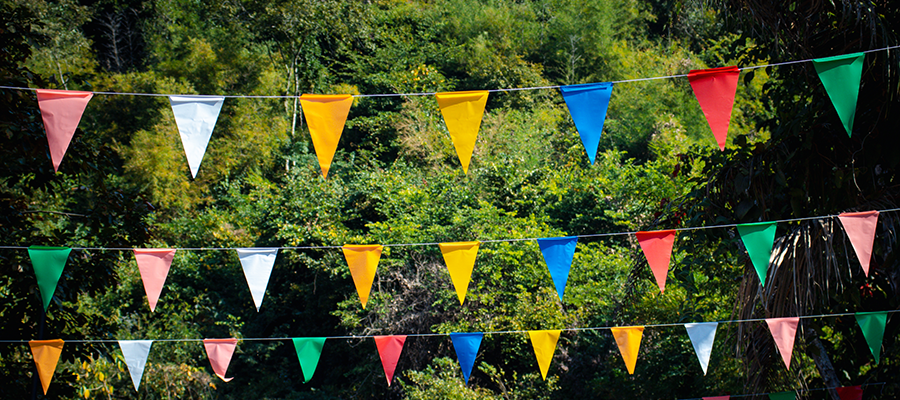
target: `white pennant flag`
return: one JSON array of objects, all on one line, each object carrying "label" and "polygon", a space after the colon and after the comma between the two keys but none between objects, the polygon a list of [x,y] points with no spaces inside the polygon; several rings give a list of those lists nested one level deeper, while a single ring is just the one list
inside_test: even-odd
[{"label": "white pennant flag", "polygon": [[705,375],[706,375],[712,348],[718,323],[716,322],[709,322],[707,323],[692,323],[684,324],[694,348]]},{"label": "white pennant flag", "polygon": [[198,171],[216,122],[225,98],[221,96],[169,96],[177,127],[179,131],[192,175],[195,179]]},{"label": "white pennant flag", "polygon": [[255,304],[258,312],[262,303],[278,250],[277,248],[244,248],[242,249],[236,249],[242,265],[245,276]]},{"label": "white pennant flag", "polygon": [[121,349],[135,388],[138,391],[151,346],[153,341],[151,340],[127,340],[123,341],[117,341]]}]

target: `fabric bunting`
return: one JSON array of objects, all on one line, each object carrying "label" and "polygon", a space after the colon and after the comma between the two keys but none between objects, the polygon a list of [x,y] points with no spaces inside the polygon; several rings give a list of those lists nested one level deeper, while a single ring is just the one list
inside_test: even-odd
[{"label": "fabric bunting", "polygon": [[688,75],[689,82],[721,150],[724,150],[727,139],[727,132],[729,127],[740,71],[736,66],[699,70],[691,70]]},{"label": "fabric bunting", "polygon": [[717,328],[718,323],[714,322],[706,323],[688,323],[684,325],[694,348],[704,374],[706,375]]},{"label": "fabric bunting", "polygon": [[48,309],[51,300],[63,271],[71,249],[62,247],[30,246],[28,251],[36,277],[41,296],[43,301],[44,311]]},{"label": "fabric bunting", "polygon": [[148,300],[151,311],[155,311],[155,309],[176,251],[175,249],[133,249]]},{"label": "fabric bunting", "polygon": [[448,269],[453,284],[461,304],[464,303],[478,251],[480,242],[476,241],[468,242],[440,243],[439,246]]},{"label": "fabric bunting", "polygon": [[319,361],[324,344],[327,338],[323,337],[306,337],[302,338],[291,338],[302,370],[304,378],[304,383],[307,383],[312,377]]},{"label": "fabric bunting", "polygon": [[838,396],[841,400],[861,400],[862,398],[863,391],[861,386],[852,386],[850,387],[842,387],[836,389]]},{"label": "fabric bunting", "polygon": [[787,369],[790,369],[790,365],[795,337],[799,322],[799,317],[789,317],[785,318],[769,318],[765,320],[767,324]]},{"label": "fabric bunting", "polygon": [[537,239],[538,244],[553,281],[560,300],[563,301],[564,292],[577,245],[578,237],[560,237],[558,238],[551,238]]},{"label": "fabric bunting", "polygon": [[669,267],[676,233],[674,230],[662,230],[664,231],[638,232],[635,234],[644,254],[653,273],[661,292],[664,292]]},{"label": "fabric bunting", "polygon": [[120,340],[118,343],[123,354],[124,359],[136,391],[138,392],[148,357],[153,341],[151,340]]},{"label": "fabric bunting", "polygon": [[329,171],[353,101],[351,94],[325,95],[303,94],[300,98],[301,105],[322,172],[323,177],[327,177]]},{"label": "fabric bunting", "polygon": [[561,331],[559,330],[539,330],[528,332],[531,343],[533,347],[540,371],[543,379],[545,380],[554,354]]},{"label": "fabric bunting", "polygon": [[463,92],[448,92],[435,94],[440,109],[464,172],[467,172],[476,141],[488,95],[488,91],[465,91]]},{"label": "fabric bunting", "polygon": [[389,387],[391,385],[401,353],[407,337],[406,335],[394,335],[390,336],[374,336],[376,344]]},{"label": "fabric bunting", "polygon": [[765,286],[768,267],[774,244],[774,239],[776,231],[776,223],[772,222],[758,222],[760,223],[740,224],[737,225],[737,229],[761,282],[762,286]]},{"label": "fabric bunting", "polygon": [[587,84],[563,86],[559,88],[584,146],[591,164],[594,163],[613,88],[613,83],[592,83]]},{"label": "fabric bunting", "polygon": [[840,213],[839,218],[859,260],[862,268],[868,277],[869,269],[879,213],[878,211],[868,211],[866,212]]},{"label": "fabric bunting", "polygon": [[629,374],[633,374],[638,354],[644,326],[631,326],[629,327],[618,327],[610,328],[614,337],[621,354],[626,364]]},{"label": "fabric bunting", "polygon": [[174,114],[176,125],[180,135],[192,176],[195,179],[199,169],[225,98],[221,96],[169,96],[170,103]]},{"label": "fabric bunting", "polygon": [[886,325],[887,316],[887,312],[860,312],[855,314],[856,320],[861,330],[869,348],[877,365],[879,362],[880,352]]},{"label": "fabric bunting", "polygon": [[93,93],[89,92],[61,90],[36,89],[36,95],[47,137],[51,159],[55,172],[58,172],[59,166],[75,133],[87,104],[92,97]]},{"label": "fabric bunting", "polygon": [[64,345],[64,341],[60,339],[55,339],[51,340],[30,340],[29,344],[45,396],[46,395]]},{"label": "fabric bunting", "polygon": [[236,250],[255,305],[258,312],[264,298],[267,287],[274,264],[278,252],[278,248],[242,248]]},{"label": "fabric bunting", "polygon": [[467,384],[478,352],[483,338],[483,333],[450,333],[450,337],[456,353],[466,384]]},{"label": "fabric bunting", "polygon": [[381,245],[343,245],[342,250],[349,267],[351,275],[358,293],[363,309],[365,309],[369,296],[383,248]]},{"label": "fabric bunting", "polygon": [[827,92],[848,135],[852,137],[852,129],[854,121],[860,87],[862,69],[865,53],[855,53],[825,58],[814,59],[813,64],[821,81]]},{"label": "fabric bunting", "polygon": [[796,400],[796,392],[794,391],[789,391],[787,392],[783,392],[771,393],[770,392],[768,396],[770,400]]},{"label": "fabric bunting", "polygon": [[233,338],[226,338],[224,339],[203,339],[203,344],[209,360],[215,374],[226,383],[230,381],[234,378],[226,378],[225,376],[237,343],[237,339]]}]

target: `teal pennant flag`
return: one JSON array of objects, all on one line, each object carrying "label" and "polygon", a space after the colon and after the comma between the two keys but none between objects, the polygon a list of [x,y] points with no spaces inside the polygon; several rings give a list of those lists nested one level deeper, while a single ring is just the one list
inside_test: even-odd
[{"label": "teal pennant flag", "polygon": [[861,312],[854,315],[861,329],[868,346],[877,364],[879,363],[880,352],[886,325],[887,312]]},{"label": "teal pennant flag", "polygon": [[591,164],[594,163],[613,88],[613,83],[597,83],[563,86],[559,88],[583,143]]},{"label": "teal pennant flag", "polygon": [[305,337],[301,338],[291,338],[304,376],[304,383],[308,382],[312,377],[317,367],[326,338],[324,337]]},{"label": "teal pennant flag", "polygon": [[759,222],[761,223],[738,224],[737,229],[761,282],[762,286],[765,286],[768,266],[773,248],[775,232],[776,232],[776,223],[772,222]]},{"label": "teal pennant flag", "polygon": [[849,54],[813,60],[814,67],[843,124],[848,136],[852,135],[852,131],[858,99],[863,62],[865,57],[864,53]]},{"label": "teal pennant flag", "polygon": [[70,248],[58,247],[32,246],[28,248],[28,252],[31,259],[43,302],[44,310],[47,310],[60,278],[71,250]]}]

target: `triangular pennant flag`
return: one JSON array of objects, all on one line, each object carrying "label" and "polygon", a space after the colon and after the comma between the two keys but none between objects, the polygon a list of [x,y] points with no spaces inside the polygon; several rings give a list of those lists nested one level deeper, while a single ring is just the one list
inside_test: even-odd
[{"label": "triangular pennant flag", "polygon": [[448,269],[453,284],[461,304],[464,302],[471,276],[474,266],[480,242],[476,241],[468,242],[440,243],[439,246]]},{"label": "triangular pennant flag", "polygon": [[864,53],[849,54],[813,60],[813,64],[843,124],[848,135],[852,135],[852,131],[858,99],[863,62],[865,57]]},{"label": "triangular pennant flag", "polygon": [[642,231],[635,234],[644,254],[653,273],[661,292],[664,292],[669,267],[675,238],[676,234],[675,230],[664,230],[662,231],[652,231],[648,232]]},{"label": "triangular pennant flag", "polygon": [[706,323],[688,323],[684,325],[686,329],[705,376],[706,375],[716,332],[718,323],[714,322]]},{"label": "triangular pennant flag", "polygon": [[886,324],[887,312],[860,312],[855,314],[856,319],[861,329],[868,346],[877,364],[879,363],[880,353]]},{"label": "triangular pennant flag", "polygon": [[177,128],[178,128],[192,176],[196,177],[225,98],[221,96],[169,96],[169,98],[174,115]]},{"label": "triangular pennant flag", "polygon": [[71,249],[60,247],[30,246],[28,251],[34,270],[43,302],[44,310],[47,310],[58,283],[63,271]]},{"label": "triangular pennant flag", "polygon": [[47,136],[52,163],[55,171],[57,171],[78,126],[83,113],[93,93],[89,92],[60,90],[36,89],[37,99]]},{"label": "triangular pennant flag", "polygon": [[258,312],[263,300],[276,257],[278,252],[278,248],[240,248],[236,250],[255,305]]},{"label": "triangular pennant flag", "polygon": [[406,339],[407,335],[394,335],[392,336],[376,336],[374,337],[379,354],[381,360],[388,384],[390,386],[395,373],[396,367]]},{"label": "triangular pennant flag", "polygon": [[439,93],[435,95],[440,109],[463,169],[466,174],[474,148],[488,96],[488,91],[466,91],[464,92],[455,92]]},{"label": "triangular pennant flag", "polygon": [[351,94],[331,95],[322,95],[304,94],[299,98],[322,172],[323,177],[327,177],[331,164],[353,101]]},{"label": "triangular pennant flag", "polygon": [[169,271],[176,249],[134,249],[135,256],[148,300],[151,311],[154,311]]},{"label": "triangular pennant flag", "polygon": [[559,88],[569,110],[574,123],[583,143],[591,164],[594,163],[613,88],[613,83],[592,83],[587,84],[563,86]]},{"label": "triangular pennant flag", "polygon": [[546,380],[547,373],[554,354],[561,331],[559,330],[540,330],[538,331],[528,331],[529,337],[534,350],[540,371],[544,380]]},{"label": "triangular pennant flag", "polygon": [[537,239],[542,255],[550,273],[560,300],[563,300],[564,293],[577,244],[577,237],[560,237],[556,238],[551,238]]},{"label": "triangular pennant flag", "polygon": [[792,355],[793,346],[799,322],[799,317],[790,317],[786,318],[768,318],[766,321],[778,349],[785,364],[786,368],[790,369],[790,363]]},{"label": "triangular pennant flag", "polygon": [[381,255],[384,246],[378,245],[346,245],[342,247],[343,253],[347,262],[363,308],[365,309]]},{"label": "triangular pennant flag", "polygon": [[30,340],[29,344],[45,396],[46,395],[64,345],[64,341],[60,339],[55,339],[51,340]]},{"label": "triangular pennant flag", "polygon": [[629,374],[633,374],[638,354],[644,326],[632,326],[630,327],[616,327],[610,328],[614,337],[621,354],[626,364]]},{"label": "triangular pennant flag", "polygon": [[733,107],[740,70],[735,66],[699,70],[691,70],[688,75],[689,82],[721,150],[725,148],[730,120]]},{"label": "triangular pennant flag", "polygon": [[769,393],[768,396],[771,400],[796,400],[796,392],[792,391],[788,392],[785,392]]},{"label": "triangular pennant flag", "polygon": [[312,377],[317,367],[326,338],[324,337],[306,337],[302,338],[291,338],[304,376],[304,383],[307,383]]},{"label": "triangular pennant flag", "polygon": [[774,243],[774,239],[777,225],[773,222],[759,222],[761,223],[738,224],[737,229],[761,282],[762,286],[765,286],[768,267]]},{"label": "triangular pennant flag", "polygon": [[138,392],[151,346],[153,342],[152,340],[120,340],[118,343],[124,356],[125,362],[133,382],[136,391]]},{"label": "triangular pennant flag", "polygon": [[702,398],[702,400],[729,400],[730,398],[729,394],[724,396],[705,397]]},{"label": "triangular pennant flag", "polygon": [[203,344],[214,372],[219,378],[226,382],[230,381],[234,378],[226,378],[225,376],[237,344],[237,339],[233,338],[227,338],[225,339],[203,339]]},{"label": "triangular pennant flag", "polygon": [[860,262],[862,268],[868,277],[869,269],[879,213],[878,211],[868,211],[866,212],[840,213],[839,218]]},{"label": "triangular pennant flag", "polygon": [[467,385],[479,349],[483,338],[483,333],[478,332],[476,333],[450,333],[450,337],[456,353],[466,383]]},{"label": "triangular pennant flag", "polygon": [[863,391],[861,386],[852,386],[850,387],[841,387],[836,389],[837,394],[841,400],[862,400]]}]

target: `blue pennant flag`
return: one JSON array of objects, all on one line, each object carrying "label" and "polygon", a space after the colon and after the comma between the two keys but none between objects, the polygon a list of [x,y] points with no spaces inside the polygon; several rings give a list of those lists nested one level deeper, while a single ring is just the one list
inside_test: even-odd
[{"label": "blue pennant flag", "polygon": [[450,336],[455,350],[457,354],[458,361],[462,370],[467,385],[481,343],[483,338],[483,333],[451,333]]},{"label": "blue pennant flag", "polygon": [[559,87],[584,146],[591,163],[594,163],[612,92],[613,84],[606,82],[564,86]]},{"label": "blue pennant flag", "polygon": [[561,237],[553,238],[537,239],[538,243],[543,255],[546,264],[553,280],[561,302],[562,301],[577,243],[577,237]]}]

